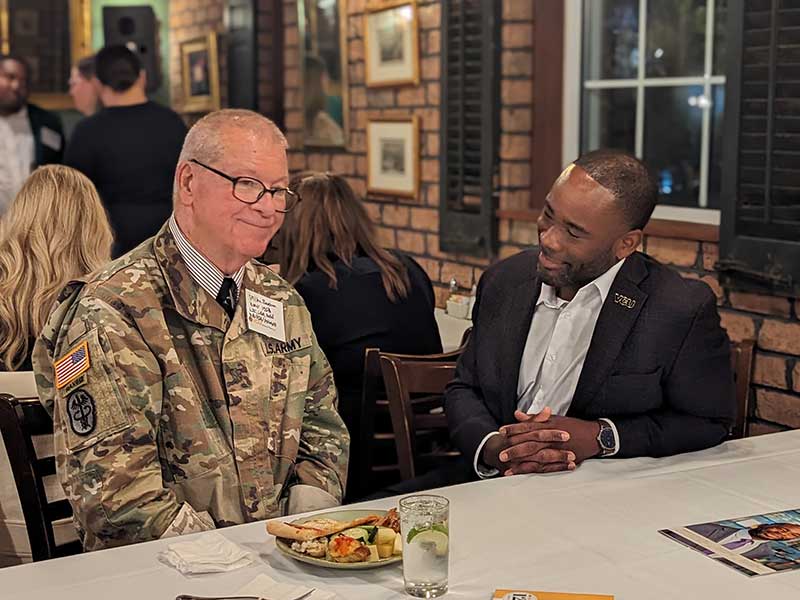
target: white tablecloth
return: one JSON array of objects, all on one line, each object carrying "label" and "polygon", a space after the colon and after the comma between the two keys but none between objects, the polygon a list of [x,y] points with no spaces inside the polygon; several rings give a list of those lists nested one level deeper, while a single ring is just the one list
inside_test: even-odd
[{"label": "white tablecloth", "polygon": [[435,318],[438,326],[444,352],[453,351],[459,347],[464,332],[467,328],[472,326],[471,320],[458,318],[448,315],[444,309],[435,308]]},{"label": "white tablecloth", "polygon": [[[445,598],[488,599],[498,587],[613,594],[619,600],[681,599],[800,599],[800,572],[788,572],[751,579],[659,535],[658,529],[730,517],[800,507],[800,433],[796,431],[730,442],[708,451],[664,459],[590,460],[573,473],[523,476],[472,483],[439,490],[451,500],[451,590]],[[131,599],[170,600],[180,593],[207,595],[232,593],[262,572],[279,581],[299,581],[337,592],[343,600],[377,600],[403,597],[401,566],[358,572],[333,571],[301,564],[279,554],[261,522],[222,530],[224,536],[259,553],[258,565],[231,573],[189,578],[156,561],[156,554],[171,542],[167,540],[0,570],[0,597],[51,600]],[[365,504],[378,509],[396,505],[396,498]]]}]

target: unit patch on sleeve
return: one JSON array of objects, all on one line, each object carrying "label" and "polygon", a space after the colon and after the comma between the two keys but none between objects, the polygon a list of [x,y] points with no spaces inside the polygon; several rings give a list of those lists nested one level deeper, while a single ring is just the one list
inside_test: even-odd
[{"label": "unit patch on sleeve", "polygon": [[54,364],[55,376],[55,387],[60,390],[76,379],[90,368],[90,362],[88,346],[88,341],[84,341],[72,349]]},{"label": "unit patch on sleeve", "polygon": [[67,412],[69,417],[70,425],[75,434],[82,436],[87,436],[93,432],[96,426],[97,421],[96,406],[93,398],[85,389],[79,388],[68,395],[66,404]]}]

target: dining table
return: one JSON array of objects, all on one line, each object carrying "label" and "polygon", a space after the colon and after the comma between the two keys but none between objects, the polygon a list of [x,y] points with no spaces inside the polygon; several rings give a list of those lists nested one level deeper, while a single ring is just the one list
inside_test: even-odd
[{"label": "dining table", "polygon": [[441,340],[444,352],[450,352],[459,349],[465,330],[473,325],[470,318],[462,318],[450,315],[445,309],[440,308],[436,308],[434,314]]},{"label": "dining table", "polygon": [[[800,571],[791,571],[751,578],[666,538],[659,529],[800,507],[800,430],[728,441],[711,449],[664,458],[589,459],[572,472],[487,479],[430,491],[450,500],[450,562],[448,598],[489,600],[496,588],[605,594],[624,600],[681,599],[776,600],[800,598]],[[42,600],[171,600],[180,594],[214,595],[233,594],[262,573],[281,583],[298,583],[334,593],[342,600],[378,600],[404,597],[401,564],[360,571],[337,570],[300,563],[278,551],[274,539],[266,533],[264,521],[220,529],[219,534],[253,553],[256,559],[250,566],[226,573],[186,576],[158,560],[158,554],[177,540],[172,538],[0,569],[0,598]],[[398,496],[358,504],[351,507],[378,510],[398,506]]]}]

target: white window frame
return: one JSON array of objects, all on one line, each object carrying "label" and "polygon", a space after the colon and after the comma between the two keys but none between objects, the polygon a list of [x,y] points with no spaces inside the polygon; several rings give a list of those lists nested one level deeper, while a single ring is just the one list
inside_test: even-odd
[{"label": "white window frame", "polygon": [[[582,41],[582,0],[564,0],[564,58],[563,81],[562,162],[565,167],[580,153],[580,143],[582,83],[581,79]],[[601,89],[629,87],[637,89],[636,134],[635,145],[636,155],[642,157],[644,130],[644,99],[645,85],[702,85],[705,98],[712,98],[712,85],[724,85],[726,76],[713,76],[711,72],[713,67],[714,13],[715,2],[709,2],[709,13],[706,24],[706,41],[703,76],[694,77],[668,78],[645,78],[645,60],[639,60],[637,80],[607,80],[586,82],[586,89]],[[716,209],[658,205],[652,218],[716,225],[720,224],[720,211]],[[711,120],[710,104],[703,107],[701,151],[700,191],[699,204],[705,207],[707,200]],[[645,57],[645,28],[639,27],[639,57]],[[639,0],[640,20],[647,14],[648,0]]]}]

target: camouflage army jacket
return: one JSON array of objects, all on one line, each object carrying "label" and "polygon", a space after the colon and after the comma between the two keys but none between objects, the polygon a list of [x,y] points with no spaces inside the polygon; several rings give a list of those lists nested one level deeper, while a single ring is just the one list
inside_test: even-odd
[{"label": "camouflage army jacket", "polygon": [[[54,418],[57,472],[89,550],[273,517],[282,513],[291,489],[308,489],[337,503],[342,500],[350,436],[336,410],[336,392],[330,367],[316,340],[308,311],[298,293],[280,277],[256,261],[248,263],[233,318],[191,278],[167,225],[156,236],[87,281],[71,283],[61,295],[34,350],[34,363],[41,401]],[[285,340],[274,339],[251,329],[252,306],[267,298],[283,307]]]}]

